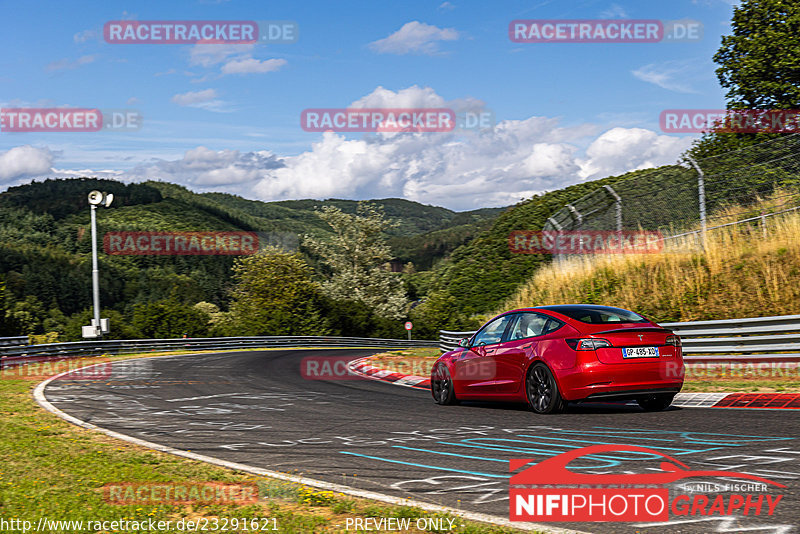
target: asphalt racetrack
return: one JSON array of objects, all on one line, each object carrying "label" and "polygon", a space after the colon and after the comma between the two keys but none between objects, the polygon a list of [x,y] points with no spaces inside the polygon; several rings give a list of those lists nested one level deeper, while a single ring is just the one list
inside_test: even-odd
[{"label": "asphalt racetrack", "polygon": [[[633,405],[579,405],[560,415],[538,416],[522,405],[467,403],[457,406],[437,406],[428,391],[365,379],[335,380],[307,380],[301,372],[312,361],[322,362],[331,357],[353,359],[374,353],[376,349],[289,349],[212,354],[185,355],[115,362],[107,374],[88,380],[63,379],[51,382],[44,391],[47,400],[62,411],[97,426],[148,441],[216,458],[398,497],[433,503],[508,519],[509,459],[524,458],[540,461],[565,451],[595,444],[623,444],[643,446],[669,454],[695,470],[726,470],[752,473],[787,485],[787,489],[771,488],[755,494],[783,495],[772,516],[736,510],[730,515],[670,515],[669,523],[547,523],[551,526],[589,532],[797,532],[800,519],[800,413],[785,410],[674,408],[661,413],[646,413]],[[660,472],[659,461],[645,454],[609,453],[569,466],[577,472]],[[697,480],[685,480],[670,484],[670,496],[694,491],[686,485]],[[718,484],[747,482],[717,478]],[[728,494],[720,487],[706,495]]]}]

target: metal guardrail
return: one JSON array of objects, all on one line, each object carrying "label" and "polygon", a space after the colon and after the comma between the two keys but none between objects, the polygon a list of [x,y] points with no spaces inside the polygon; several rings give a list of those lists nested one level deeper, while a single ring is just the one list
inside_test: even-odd
[{"label": "metal guardrail", "polygon": [[15,336],[13,337],[0,337],[0,348],[4,347],[26,345],[30,342],[28,336]]},{"label": "metal guardrail", "polygon": [[413,340],[324,336],[253,336],[249,337],[152,339],[140,340],[109,340],[70,342],[19,346],[0,347],[3,365],[51,359],[155,351],[191,351],[294,347],[370,347],[383,348],[436,347],[438,342],[429,340]]},{"label": "metal guardrail", "polygon": [[[707,321],[660,323],[664,327],[672,330],[682,338],[684,359],[690,362],[706,363],[723,362],[800,362],[800,315],[779,316]],[[471,336],[476,331],[466,331],[458,332],[441,330],[440,335],[439,347],[442,352],[455,349],[459,340]]]}]

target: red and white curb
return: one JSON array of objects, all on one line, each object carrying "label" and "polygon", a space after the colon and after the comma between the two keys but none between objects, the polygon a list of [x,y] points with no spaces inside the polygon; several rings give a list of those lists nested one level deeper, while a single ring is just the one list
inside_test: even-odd
[{"label": "red and white curb", "polygon": [[[794,393],[785,394],[779,393],[699,393],[680,393],[676,395],[672,405],[679,407],[723,408],[790,409],[800,409],[800,394]],[[391,383],[395,385],[430,390],[430,378],[413,375],[408,375],[375,366],[370,363],[374,356],[369,356],[351,361],[348,365],[348,369],[354,374],[372,379]]]},{"label": "red and white curb", "polygon": [[399,386],[412,387],[418,389],[430,390],[430,378],[414,375],[409,375],[394,371],[389,370],[374,366],[370,362],[375,356],[369,356],[349,362],[348,369],[354,374],[368,378],[392,383]]}]

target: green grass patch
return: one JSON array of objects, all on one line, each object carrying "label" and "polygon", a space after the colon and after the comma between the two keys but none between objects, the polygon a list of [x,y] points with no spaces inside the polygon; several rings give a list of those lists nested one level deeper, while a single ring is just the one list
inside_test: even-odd
[{"label": "green grass patch", "polygon": [[[172,528],[151,530],[144,524],[141,528],[93,529],[82,532],[186,532],[177,528],[177,520],[207,522],[205,532],[246,532],[242,526],[244,518],[257,519],[274,518],[279,532],[305,534],[312,532],[344,532],[347,518],[368,517],[446,517],[409,507],[390,506],[289,482],[251,475],[151,450],[111,438],[101,433],[76,427],[41,409],[33,400],[31,392],[37,380],[5,377],[0,382],[0,472],[0,520],[30,521],[35,528],[40,519],[75,521],[171,521]],[[105,485],[131,482],[150,484],[198,484],[202,483],[257,484],[260,498],[254,503],[194,504],[179,503],[133,504],[119,505],[106,501],[103,489]],[[462,520],[454,516],[447,516],[455,520],[454,534],[499,534],[519,532],[513,529]],[[74,525],[70,528],[49,527],[47,532],[78,532]],[[232,529],[235,520],[240,522],[238,528]]]}]

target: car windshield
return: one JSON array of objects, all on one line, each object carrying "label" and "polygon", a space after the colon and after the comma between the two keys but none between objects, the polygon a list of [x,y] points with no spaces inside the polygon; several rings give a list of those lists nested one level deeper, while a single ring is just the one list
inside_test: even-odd
[{"label": "car windshield", "polygon": [[592,324],[645,323],[649,322],[647,319],[633,312],[618,308],[599,306],[550,306],[542,309],[553,311],[582,322]]}]

